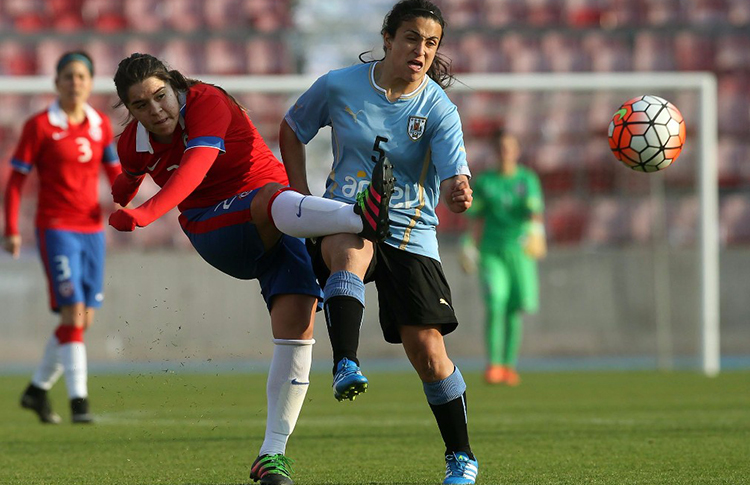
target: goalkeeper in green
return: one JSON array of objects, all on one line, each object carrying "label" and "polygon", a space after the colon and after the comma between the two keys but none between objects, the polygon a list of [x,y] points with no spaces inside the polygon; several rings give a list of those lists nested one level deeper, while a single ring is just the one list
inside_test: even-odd
[{"label": "goalkeeper in green", "polygon": [[520,147],[516,137],[500,130],[493,135],[493,142],[499,156],[496,167],[478,175],[472,182],[474,199],[472,207],[465,213],[471,218],[470,229],[462,239],[461,261],[464,272],[474,273],[478,266],[486,307],[486,343],[488,363],[484,379],[489,383],[515,386],[521,383],[516,368],[522,333],[522,312],[533,313],[538,309],[538,278],[536,261],[546,255],[546,245],[543,217],[544,206],[542,189],[537,175],[529,168],[519,165]]}]

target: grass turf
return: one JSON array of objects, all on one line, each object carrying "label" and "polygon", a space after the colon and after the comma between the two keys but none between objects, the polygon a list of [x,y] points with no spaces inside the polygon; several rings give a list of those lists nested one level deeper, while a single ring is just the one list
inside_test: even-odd
[{"label": "grass turf", "polygon": [[[478,374],[467,374],[470,436],[480,464],[479,484],[750,484],[750,372],[726,372],[712,379],[693,373],[618,372],[526,373],[519,388],[487,386]],[[65,422],[60,426],[40,425],[32,413],[20,408],[17,401],[28,380],[22,376],[0,376],[0,483],[8,485],[113,484],[235,485],[248,483],[249,467],[261,444],[265,423],[265,375],[255,374],[184,374],[168,372],[134,375],[91,375],[89,382],[92,410],[99,419],[95,425],[71,425],[63,383],[58,384],[50,396]],[[370,390],[354,402],[338,403],[333,399],[328,375],[314,374],[303,413],[286,452],[296,463],[295,484],[441,484],[443,472],[442,441],[415,373],[369,373]]]}]

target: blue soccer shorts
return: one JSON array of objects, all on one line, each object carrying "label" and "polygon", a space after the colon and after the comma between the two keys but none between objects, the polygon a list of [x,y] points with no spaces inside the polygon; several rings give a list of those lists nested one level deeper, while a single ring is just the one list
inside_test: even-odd
[{"label": "blue soccer shorts", "polygon": [[248,192],[244,192],[210,207],[190,209],[183,212],[180,217],[181,226],[194,247],[204,260],[224,273],[239,279],[259,279],[262,294],[268,308],[273,297],[282,294],[297,294],[310,295],[322,300],[322,291],[313,272],[311,261],[303,240],[283,234],[277,244],[266,251],[251,217],[250,208],[252,201],[258,189]]},{"label": "blue soccer shorts", "polygon": [[48,281],[50,301],[50,308],[57,313],[61,307],[81,303],[90,308],[99,308],[104,298],[102,290],[103,286],[105,259],[105,239],[104,232],[84,233],[58,229],[46,229],[40,228],[36,231],[38,248]]}]

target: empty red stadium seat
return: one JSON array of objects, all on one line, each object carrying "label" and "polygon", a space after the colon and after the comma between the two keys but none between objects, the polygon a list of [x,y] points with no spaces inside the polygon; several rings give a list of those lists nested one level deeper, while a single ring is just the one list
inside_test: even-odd
[{"label": "empty red stadium seat", "polygon": [[551,197],[546,197],[545,204],[545,223],[547,236],[550,243],[559,245],[572,244],[577,244],[581,242],[587,229],[590,207],[582,200],[573,196],[564,196],[559,198]]}]

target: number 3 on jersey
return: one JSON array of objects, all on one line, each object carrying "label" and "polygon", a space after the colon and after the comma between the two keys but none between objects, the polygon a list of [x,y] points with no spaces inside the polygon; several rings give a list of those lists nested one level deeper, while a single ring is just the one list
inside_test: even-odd
[{"label": "number 3 on jersey", "polygon": [[92,158],[93,154],[90,141],[87,137],[76,137],[75,142],[77,143],[80,155],[77,160],[81,163],[89,162]]}]

